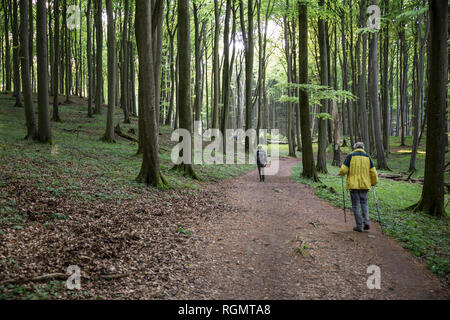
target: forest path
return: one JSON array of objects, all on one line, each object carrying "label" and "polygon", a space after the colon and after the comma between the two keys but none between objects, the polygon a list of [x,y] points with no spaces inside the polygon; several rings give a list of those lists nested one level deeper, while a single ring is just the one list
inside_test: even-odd
[{"label": "forest path", "polygon": [[[259,183],[256,170],[229,182],[222,183],[218,189],[223,193],[222,200],[233,208],[209,222],[194,227],[194,233],[201,238],[197,243],[198,260],[193,266],[192,295],[185,298],[231,299],[449,299],[449,293],[437,278],[423,264],[413,257],[395,241],[381,234],[377,224],[373,223],[370,233],[357,233],[352,230],[354,223],[353,213],[348,213],[345,225],[342,211],[315,197],[312,188],[290,181],[291,168],[298,163],[298,159],[284,158],[280,162],[280,169],[277,175],[266,177],[266,183]],[[370,290],[367,286],[367,268],[372,264],[381,268],[381,290]],[[296,252],[297,248],[304,245],[305,256]]]}]

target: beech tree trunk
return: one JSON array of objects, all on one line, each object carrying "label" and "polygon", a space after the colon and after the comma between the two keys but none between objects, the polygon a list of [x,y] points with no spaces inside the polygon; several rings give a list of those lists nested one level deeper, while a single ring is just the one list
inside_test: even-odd
[{"label": "beech tree trunk", "polygon": [[101,106],[102,102],[103,74],[103,60],[102,56],[103,42],[102,12],[102,1],[95,1],[96,5],[96,66],[96,86],[95,95],[96,93],[95,102],[95,107],[94,114],[102,114]]},{"label": "beech tree trunk", "polygon": [[152,22],[151,6],[149,0],[136,0],[136,16],[135,20],[136,38],[139,60],[139,118],[142,119],[143,157],[140,173],[136,179],[139,182],[158,187],[163,187],[166,183],[160,172],[160,168],[158,152],[158,128],[156,115],[154,74],[153,55],[153,45],[151,28]]},{"label": "beech tree trunk", "polygon": [[[318,30],[320,57],[320,75],[321,85],[328,86],[328,66],[327,49],[325,23],[324,19],[318,18]],[[320,116],[319,121],[319,130],[317,162],[317,171],[323,173],[327,173],[326,153],[328,144],[327,129],[327,120]],[[328,100],[322,100],[321,112],[323,113],[328,112]],[[319,4],[323,9],[325,6],[325,0],[319,0]]]},{"label": "beech tree trunk", "polygon": [[113,13],[112,0],[106,0],[107,21],[108,21],[107,33],[108,61],[108,107],[106,129],[105,134],[103,138],[105,142],[115,142],[114,123],[114,111],[116,100],[116,54],[115,23]]},{"label": "beech tree trunk", "polygon": [[432,215],[441,217],[445,215],[444,200],[444,176],[445,156],[446,148],[448,143],[446,111],[447,107],[448,60],[447,51],[447,44],[448,21],[448,1],[430,0],[429,5],[430,29],[428,51],[428,56],[429,71],[426,115],[427,121],[427,129],[426,142],[427,148],[426,153],[424,183],[421,198],[415,209],[417,211],[424,211]]},{"label": "beech tree trunk", "polygon": [[[314,181],[318,181],[316,170],[314,162],[311,133],[311,128],[309,98],[308,93],[304,90],[299,90],[299,102],[300,122],[302,146],[302,163],[303,167],[302,176],[313,180]],[[299,12],[299,84],[308,84],[308,10],[307,5],[299,2],[298,6]]]},{"label": "beech tree trunk", "polygon": [[[19,41],[18,18],[18,0],[13,0],[13,25],[12,29],[13,33],[13,57],[14,79],[14,95],[16,99],[15,107],[22,107],[23,103],[22,94],[20,88],[20,78],[19,55]],[[27,27],[28,30],[28,24]]]}]

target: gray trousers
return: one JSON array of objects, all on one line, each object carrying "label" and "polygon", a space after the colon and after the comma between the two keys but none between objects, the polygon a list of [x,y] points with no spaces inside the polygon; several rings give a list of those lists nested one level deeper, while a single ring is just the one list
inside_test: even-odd
[{"label": "gray trousers", "polygon": [[356,223],[357,228],[362,228],[363,224],[370,226],[369,212],[368,205],[368,194],[369,190],[350,190],[350,193],[352,202],[352,206],[355,217]]}]

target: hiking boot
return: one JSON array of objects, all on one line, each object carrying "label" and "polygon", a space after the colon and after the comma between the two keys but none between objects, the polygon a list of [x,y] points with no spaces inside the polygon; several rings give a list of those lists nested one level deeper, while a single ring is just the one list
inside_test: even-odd
[{"label": "hiking boot", "polygon": [[353,230],[354,231],[359,232],[363,232],[361,228],[354,227]]},{"label": "hiking boot", "polygon": [[366,225],[365,223],[364,228],[364,230],[370,230],[370,225]]}]

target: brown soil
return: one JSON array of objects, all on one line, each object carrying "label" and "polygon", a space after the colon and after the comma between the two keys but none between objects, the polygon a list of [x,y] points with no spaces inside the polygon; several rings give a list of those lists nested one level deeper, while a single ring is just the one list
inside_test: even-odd
[{"label": "brown soil", "polygon": [[[178,298],[199,299],[450,299],[448,285],[435,276],[417,259],[413,257],[395,241],[381,234],[379,226],[373,222],[370,233],[357,233],[353,231],[354,219],[351,213],[347,212],[347,223],[344,223],[343,211],[319,199],[309,187],[290,181],[291,169],[299,160],[287,158],[281,160],[279,175],[267,178],[265,183],[258,182],[256,170],[235,180],[211,187],[222,193],[221,199],[225,204],[223,214],[211,213],[215,218],[191,228],[198,239],[194,243],[198,257],[191,266],[189,294]],[[366,268],[371,265],[378,265],[381,270],[381,290],[368,289],[366,282],[369,276]],[[305,245],[304,254],[296,252],[297,247]]]}]

